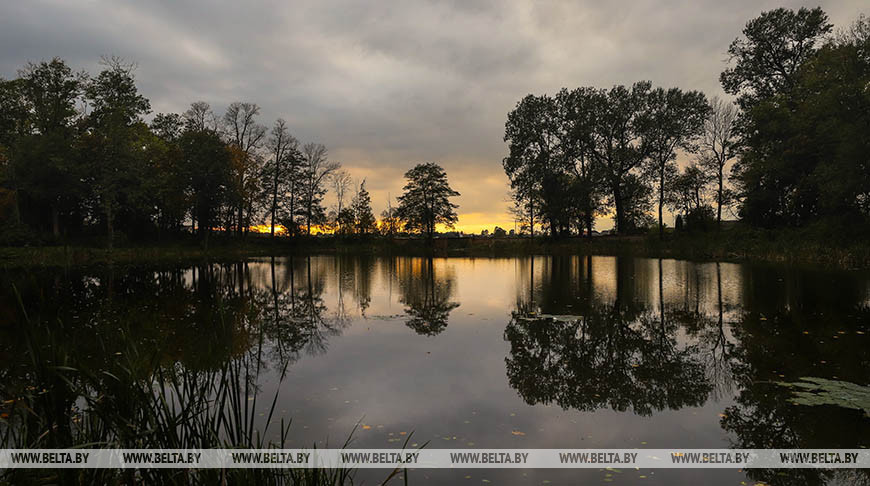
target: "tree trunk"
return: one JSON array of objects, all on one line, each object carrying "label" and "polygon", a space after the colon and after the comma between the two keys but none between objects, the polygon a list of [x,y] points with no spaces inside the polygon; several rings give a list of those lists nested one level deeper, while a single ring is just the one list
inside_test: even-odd
[{"label": "tree trunk", "polygon": [[723,201],[723,171],[721,163],[720,165],[718,175],[717,213],[717,228],[721,230],[721,217]]},{"label": "tree trunk", "polygon": [[534,202],[530,197],[530,234],[532,239],[534,239]]},{"label": "tree trunk", "polygon": [[659,240],[663,239],[663,215],[664,193],[664,166],[662,165],[660,169],[659,191],[658,212],[659,234]]},{"label": "tree trunk", "polygon": [[291,182],[290,193],[290,210],[289,215],[291,224],[291,228],[288,228],[288,230],[294,238],[296,235],[296,227],[295,220],[296,222],[295,206],[296,196],[294,183]]},{"label": "tree trunk", "polygon": [[11,222],[15,224],[19,224],[21,220],[20,217],[20,209],[18,195],[18,191],[17,187],[13,187],[12,191],[12,201]]},{"label": "tree trunk", "polygon": [[59,212],[55,202],[51,209],[52,219],[52,232],[55,239],[59,238],[60,234],[59,221]]},{"label": "tree trunk", "polygon": [[106,219],[107,225],[108,245],[108,249],[111,250],[113,249],[114,232],[113,223],[113,215],[111,205],[107,203],[106,208]]},{"label": "tree trunk", "polygon": [[273,184],[273,198],[271,212],[271,237],[274,238],[275,234],[275,225],[277,202],[277,196],[278,188],[277,190],[278,180],[278,170],[277,159],[276,161],[276,166]]},{"label": "tree trunk", "polygon": [[624,211],[622,198],[621,197],[621,191],[618,184],[613,187],[614,202],[616,213],[616,232],[621,234],[624,230],[624,216],[623,211]]}]

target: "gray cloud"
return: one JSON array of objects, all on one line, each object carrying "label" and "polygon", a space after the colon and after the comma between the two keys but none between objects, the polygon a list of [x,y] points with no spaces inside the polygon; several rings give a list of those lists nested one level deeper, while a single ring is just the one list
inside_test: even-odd
[{"label": "gray cloud", "polygon": [[[727,47],[746,21],[769,8],[802,6],[794,1],[641,0],[630,3],[616,2],[427,1],[369,2],[350,0],[248,1],[38,1],[5,1],[0,20],[0,76],[9,78],[27,62],[61,56],[76,68],[97,72],[100,55],[112,53],[137,62],[140,87],[156,111],[183,111],[191,101],[206,100],[219,110],[234,100],[251,100],[263,106],[262,123],[284,116],[300,140],[322,142],[358,177],[366,177],[377,209],[402,189],[401,173],[418,161],[440,161],[461,193],[461,213],[475,213],[504,220],[507,183],[499,164],[507,149],[502,141],[504,116],[523,95],[585,85],[608,86],[648,79],[659,85],[699,89],[711,95],[721,94],[718,82]],[[820,2],[836,25],[845,25],[857,17],[863,2],[858,0]]]}]

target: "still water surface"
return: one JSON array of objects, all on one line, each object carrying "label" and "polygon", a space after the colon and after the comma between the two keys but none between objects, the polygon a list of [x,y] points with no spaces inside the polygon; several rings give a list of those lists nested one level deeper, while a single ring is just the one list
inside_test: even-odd
[{"label": "still water surface", "polygon": [[[63,327],[66,338],[61,343],[92,369],[110,368],[131,341],[157,365],[209,370],[256,352],[262,363],[255,379],[265,410],[276,395],[275,420],[293,419],[285,447],[340,446],[355,428],[352,446],[386,448],[420,444],[433,448],[863,448],[870,446],[870,421],[863,411],[833,405],[809,406],[791,404],[791,389],[777,384],[814,376],[865,385],[870,381],[870,281],[868,273],[622,257],[557,256],[495,259],[346,256],[309,256],[190,266],[45,270],[3,274],[0,363],[5,380],[26,380],[24,348],[15,325],[25,318]],[[685,483],[734,485],[754,481],[788,484],[868,482],[867,474],[851,472],[700,470],[480,470],[417,470],[409,473],[410,484],[664,484]],[[357,478],[373,484],[387,472],[362,470]]]}]

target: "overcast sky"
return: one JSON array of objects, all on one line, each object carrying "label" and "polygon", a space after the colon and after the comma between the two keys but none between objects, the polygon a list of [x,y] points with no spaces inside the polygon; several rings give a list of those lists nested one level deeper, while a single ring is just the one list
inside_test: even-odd
[{"label": "overcast sky", "polygon": [[[445,167],[452,186],[460,192],[460,228],[478,231],[482,222],[514,226],[506,213],[508,182],[500,164],[508,149],[502,139],[506,115],[525,94],[555,93],[561,87],[595,86],[603,88],[649,78],[655,85],[699,89],[710,95],[722,95],[717,76],[723,70],[727,47],[748,20],[773,7],[817,6],[793,1],[723,0],[604,2],[597,0],[569,2],[455,0],[442,2],[322,0],[266,1],[78,1],[0,0],[0,76],[10,79],[25,62],[62,57],[74,68],[97,73],[100,55],[116,55],[138,63],[137,76],[141,92],[151,100],[153,112],[183,112],[192,101],[208,101],[219,114],[232,100],[251,101],[262,106],[261,122],[270,126],[276,117],[286,118],[293,134],[303,142],[321,142],[356,178],[366,178],[376,213],[386,206],[387,195],[398,196],[403,185],[402,174],[416,163],[434,161]],[[867,0],[820,1],[836,26],[845,26],[857,17]]]}]

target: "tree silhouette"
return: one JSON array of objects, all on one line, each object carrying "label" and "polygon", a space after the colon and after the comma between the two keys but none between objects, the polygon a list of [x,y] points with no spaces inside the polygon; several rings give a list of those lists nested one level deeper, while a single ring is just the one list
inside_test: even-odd
[{"label": "tree silhouette", "polygon": [[398,198],[399,206],[397,216],[403,221],[406,230],[422,232],[431,241],[437,224],[443,224],[451,228],[458,219],[455,210],[458,206],[450,201],[449,197],[460,196],[458,192],[450,188],[444,169],[434,163],[419,164],[405,174],[407,182],[403,189],[404,193]]}]

